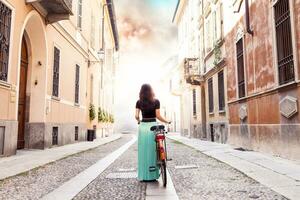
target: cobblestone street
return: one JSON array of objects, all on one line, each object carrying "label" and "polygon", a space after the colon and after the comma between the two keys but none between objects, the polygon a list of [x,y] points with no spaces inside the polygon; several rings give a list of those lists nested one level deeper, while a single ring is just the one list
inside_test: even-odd
[{"label": "cobblestone street", "polygon": [[[187,200],[200,199],[279,199],[287,199],[282,196],[241,173],[229,166],[205,155],[198,151],[179,142],[172,140],[168,140],[169,157],[174,159],[168,163],[168,168],[179,199]],[[132,138],[128,135],[123,135],[120,139],[94,149],[74,155],[20,175],[5,180],[1,182],[0,195],[0,199],[10,200],[25,199],[39,199],[61,186],[61,185],[100,160],[123,145]],[[147,192],[147,183],[140,182],[136,179],[137,161],[137,142],[123,154],[94,180],[83,189],[80,193],[76,195],[75,200],[92,199],[101,199],[105,200],[112,199],[148,199]],[[172,184],[167,187],[173,187]]]},{"label": "cobblestone street", "polygon": [[0,199],[11,200],[39,199],[46,194],[50,192],[82,171],[89,167],[115,149],[119,147],[128,141],[132,137],[123,136],[123,137],[115,141],[91,150],[70,156],[66,158],[47,165],[43,167],[31,171],[5,180],[0,183]]},{"label": "cobblestone street", "polygon": [[300,0],[99,0],[0,0],[0,200],[300,200]]},{"label": "cobblestone street", "polygon": [[135,144],[114,163],[95,180],[89,185],[79,194],[76,196],[75,200],[96,199],[106,200],[111,199],[125,199],[123,200],[132,199],[145,199],[146,191],[146,183],[141,183],[135,178],[105,178],[111,173],[122,173],[122,170],[128,171],[123,173],[127,174],[131,174],[132,172],[136,172],[137,162],[137,144]]},{"label": "cobblestone street", "polygon": [[[200,152],[173,140],[168,141],[169,158],[170,156],[173,160],[167,164],[171,175],[178,195],[180,199],[188,200],[205,199],[229,199],[227,200],[235,199],[239,200],[244,199],[287,199],[267,188],[227,165],[205,155]],[[186,166],[195,167],[188,169],[176,169],[175,166]]]}]

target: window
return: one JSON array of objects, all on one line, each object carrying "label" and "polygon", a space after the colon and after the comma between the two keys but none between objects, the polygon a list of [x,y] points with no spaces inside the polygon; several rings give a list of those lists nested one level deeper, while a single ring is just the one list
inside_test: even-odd
[{"label": "window", "polygon": [[213,46],[213,41],[212,36],[213,38],[212,29],[213,29],[212,26],[212,19],[211,15],[207,17],[205,21],[206,21],[205,24],[205,52],[206,54],[210,52]]},{"label": "window", "polygon": [[192,93],[193,105],[193,116],[196,116],[197,112],[196,99],[197,101],[196,96],[196,89],[193,89]]},{"label": "window", "polygon": [[4,151],[4,146],[5,132],[5,127],[4,126],[0,126],[0,155],[3,155]]},{"label": "window", "polygon": [[78,65],[76,65],[75,80],[75,103],[79,103],[79,87],[80,71],[80,66]]},{"label": "window", "polygon": [[243,43],[243,39],[241,39],[237,42],[236,46],[237,52],[237,64],[238,82],[238,94],[239,98],[241,98],[245,97],[245,82],[244,65],[244,60]]},{"label": "window", "polygon": [[104,76],[104,75],[103,69],[104,70],[103,64],[105,63],[102,63],[101,66],[101,82],[100,86],[101,84],[101,89],[103,89],[103,88],[104,80],[103,82]]},{"label": "window", "polygon": [[75,141],[78,141],[79,135],[79,131],[78,126],[75,126]]},{"label": "window", "polygon": [[214,99],[213,94],[213,80],[211,77],[208,81],[208,90],[209,106],[209,113],[213,113],[214,111],[214,102],[213,97]]},{"label": "window", "polygon": [[213,20],[213,42],[216,43],[217,39],[218,26],[217,15],[216,11],[215,10],[212,14]]},{"label": "window", "polygon": [[280,85],[288,83],[292,81],[294,81],[295,77],[294,70],[294,61],[292,43],[291,25],[290,16],[290,9],[289,0],[278,0],[274,7],[275,22],[276,32],[277,56],[278,68],[279,79],[279,83]]},{"label": "window", "polygon": [[222,39],[223,29],[222,31],[223,27],[223,4],[221,1],[217,7],[216,13],[217,29],[217,40],[218,40]]},{"label": "window", "polygon": [[93,104],[94,100],[94,93],[93,95],[94,89],[94,80],[93,75],[91,75],[90,80],[90,103]]},{"label": "window", "polygon": [[54,57],[53,74],[53,81],[52,94],[54,97],[58,97],[59,93],[59,76],[60,60],[60,50],[58,48],[54,47]]},{"label": "window", "polygon": [[225,97],[224,82],[224,72],[222,71],[218,73],[218,89],[219,105],[219,111],[224,111],[225,109]]},{"label": "window", "polygon": [[98,84],[98,91],[99,89],[98,94],[98,107],[101,107],[101,81],[99,81]]},{"label": "window", "polygon": [[9,55],[10,41],[10,37],[11,21],[12,11],[5,5],[1,2],[0,3],[0,80],[5,81],[7,81],[8,67]]},{"label": "window", "polygon": [[58,145],[58,127],[53,127],[52,132],[52,145]]},{"label": "window", "polygon": [[82,29],[82,0],[78,0],[78,6],[77,21],[77,27],[81,29]]},{"label": "window", "polygon": [[90,35],[91,34],[90,36],[91,46],[94,50],[95,48],[95,17],[93,13],[92,12],[91,19],[91,31]]},{"label": "window", "polygon": [[212,124],[210,124],[210,129],[211,141],[214,142],[215,140],[215,134],[214,125]]}]

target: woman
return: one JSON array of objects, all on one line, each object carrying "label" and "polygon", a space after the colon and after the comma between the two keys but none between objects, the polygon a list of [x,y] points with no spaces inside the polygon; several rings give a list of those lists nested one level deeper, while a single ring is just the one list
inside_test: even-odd
[{"label": "woman", "polygon": [[[155,99],[153,90],[149,84],[144,84],[141,88],[139,95],[139,99],[136,104],[136,112],[135,117],[139,124],[138,147],[138,179],[141,181],[153,181],[159,178],[159,170],[157,164],[156,146],[155,137],[154,133],[150,129],[152,126],[157,125],[156,119],[164,123],[171,123],[163,118],[160,113],[160,104],[159,100]],[[140,122],[140,111],[142,114],[142,119]]]}]

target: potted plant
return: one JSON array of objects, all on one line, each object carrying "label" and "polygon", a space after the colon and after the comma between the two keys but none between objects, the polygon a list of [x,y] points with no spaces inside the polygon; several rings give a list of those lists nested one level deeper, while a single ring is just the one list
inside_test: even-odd
[{"label": "potted plant", "polygon": [[114,117],[115,116],[111,115],[111,123],[114,123]]},{"label": "potted plant", "polygon": [[103,122],[103,112],[101,108],[99,106],[98,111],[98,122]]},{"label": "potted plant", "polygon": [[214,47],[214,53],[215,57],[214,61],[214,65],[217,66],[222,59],[221,43],[222,42],[218,40],[215,44]]},{"label": "potted plant", "polygon": [[96,117],[95,106],[92,104],[90,104],[89,109],[89,117],[90,121],[93,121]]}]

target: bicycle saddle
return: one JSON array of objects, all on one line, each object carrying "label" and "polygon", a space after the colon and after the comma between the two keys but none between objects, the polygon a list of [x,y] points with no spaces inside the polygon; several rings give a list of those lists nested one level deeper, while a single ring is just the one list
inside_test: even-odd
[{"label": "bicycle saddle", "polygon": [[149,129],[152,131],[164,131],[165,130],[165,126],[163,125],[155,125],[157,126],[153,126]]}]

